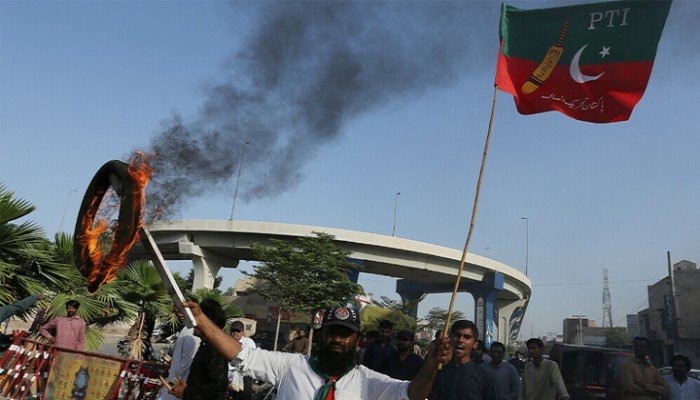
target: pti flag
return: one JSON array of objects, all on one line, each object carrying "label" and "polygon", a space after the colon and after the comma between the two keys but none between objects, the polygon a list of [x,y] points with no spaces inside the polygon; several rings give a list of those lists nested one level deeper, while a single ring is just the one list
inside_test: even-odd
[{"label": "pti flag", "polygon": [[518,111],[524,115],[556,110],[578,120],[602,123],[628,120],[634,107],[640,100],[647,86],[657,48],[671,4],[669,1],[619,1],[534,10],[522,10],[503,4],[500,25],[501,48],[498,60],[496,83],[500,89],[513,95]]}]

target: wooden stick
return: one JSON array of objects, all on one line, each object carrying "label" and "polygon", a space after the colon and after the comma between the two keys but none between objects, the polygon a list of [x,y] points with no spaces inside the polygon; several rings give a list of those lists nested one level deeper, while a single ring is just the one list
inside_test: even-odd
[{"label": "wooden stick", "polygon": [[141,240],[145,250],[150,256],[156,270],[164,283],[166,290],[171,297],[175,306],[184,316],[184,322],[187,327],[192,328],[196,326],[196,322],[190,309],[183,306],[185,299],[156,244],[148,229],[143,225],[140,230]]},{"label": "wooden stick", "polygon": [[[467,236],[460,262],[450,302],[444,329],[443,329],[441,338],[447,336],[447,332],[450,327],[456,296],[460,285],[461,277],[473,232],[476,218],[481,187],[489,148],[495,109],[498,90],[498,86],[495,84],[491,112],[488,127],[479,174],[477,182],[471,217]],[[442,369],[442,364],[439,364],[438,369]]]}]

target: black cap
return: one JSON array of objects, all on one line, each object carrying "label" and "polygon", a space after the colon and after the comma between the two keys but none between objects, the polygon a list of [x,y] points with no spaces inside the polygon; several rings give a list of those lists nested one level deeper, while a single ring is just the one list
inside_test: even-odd
[{"label": "black cap", "polygon": [[346,327],[355,332],[359,331],[360,327],[360,322],[358,313],[354,309],[343,307],[328,308],[324,313],[322,324],[323,327],[330,326],[335,326],[337,325]]},{"label": "black cap", "polygon": [[399,340],[409,340],[413,341],[414,339],[414,334],[407,330],[401,330],[396,333],[395,337]]}]

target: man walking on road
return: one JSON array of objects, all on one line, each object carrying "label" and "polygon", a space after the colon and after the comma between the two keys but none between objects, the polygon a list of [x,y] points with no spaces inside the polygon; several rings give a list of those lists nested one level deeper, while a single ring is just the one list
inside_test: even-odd
[{"label": "man walking on road", "polygon": [[[46,338],[56,346],[67,349],[83,351],[84,345],[86,324],[84,320],[79,317],[77,313],[80,306],[79,302],[75,300],[70,300],[65,303],[66,312],[66,316],[57,317],[40,328],[39,333]],[[55,329],[55,335],[49,331]]]},{"label": "man walking on road", "polygon": [[543,358],[544,344],[539,338],[531,338],[526,343],[532,361],[527,363],[523,372],[521,385],[519,395],[519,400],[564,399],[569,400],[570,398],[558,366],[554,361]]},{"label": "man walking on road", "polygon": [[668,397],[668,386],[661,376],[658,370],[650,364],[647,359],[648,339],[644,337],[635,337],[633,340],[633,348],[635,356],[631,360],[620,367],[620,373],[623,384],[624,396],[624,400],[655,400],[660,397]]}]

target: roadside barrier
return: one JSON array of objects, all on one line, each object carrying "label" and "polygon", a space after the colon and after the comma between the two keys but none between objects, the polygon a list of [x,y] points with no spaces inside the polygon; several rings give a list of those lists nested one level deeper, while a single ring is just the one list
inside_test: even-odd
[{"label": "roadside barrier", "polygon": [[27,332],[13,332],[14,336],[11,347],[0,355],[0,400],[35,400],[40,399],[63,400],[155,400],[162,384],[158,377],[167,375],[169,366],[163,364],[118,358],[96,353],[71,350],[58,347],[25,337]]}]

